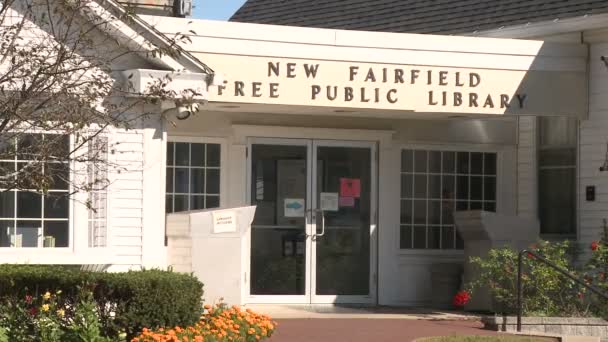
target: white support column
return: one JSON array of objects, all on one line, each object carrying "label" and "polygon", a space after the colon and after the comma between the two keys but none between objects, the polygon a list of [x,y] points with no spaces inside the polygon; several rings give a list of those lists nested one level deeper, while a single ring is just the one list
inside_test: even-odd
[{"label": "white support column", "polygon": [[142,238],[142,267],[147,268],[165,268],[167,261],[165,242],[165,208],[166,138],[166,131],[163,123],[157,116],[149,119],[144,123],[143,136],[144,141],[143,186],[143,198],[142,221],[143,225]]}]

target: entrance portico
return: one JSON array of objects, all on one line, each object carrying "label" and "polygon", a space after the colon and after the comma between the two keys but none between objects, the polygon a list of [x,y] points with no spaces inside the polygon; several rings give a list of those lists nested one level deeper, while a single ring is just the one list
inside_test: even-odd
[{"label": "entrance portico", "polygon": [[[168,165],[172,184],[171,211],[211,208],[192,205],[195,197],[217,198],[220,208],[257,205],[256,215],[243,245],[243,267],[239,285],[242,303],[346,303],[400,305],[445,305],[458,285],[463,256],[452,213],[457,210],[484,210],[516,216],[517,117],[532,115],[584,118],[586,114],[587,83],[586,48],[581,45],[508,40],[343,31],[246,24],[194,21],[186,28],[181,20],[145,18],[164,33],[193,30],[192,44],[183,46],[216,70],[218,86],[209,88],[209,103],[198,113],[165,129],[172,153],[187,153],[190,159]],[[174,190],[178,185],[189,190],[198,180],[192,178],[193,169],[219,172],[219,191],[195,193]],[[193,151],[209,149],[214,144],[219,146],[222,162],[217,166],[194,166]]]}]

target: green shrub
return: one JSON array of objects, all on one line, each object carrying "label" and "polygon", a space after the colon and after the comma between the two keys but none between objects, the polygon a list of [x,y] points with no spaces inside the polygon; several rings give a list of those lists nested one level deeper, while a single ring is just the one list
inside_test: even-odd
[{"label": "green shrub", "polygon": [[59,305],[66,307],[77,307],[81,292],[85,290],[92,292],[97,307],[96,311],[100,320],[100,327],[103,336],[114,338],[125,332],[129,339],[140,332],[144,327],[155,328],[170,326],[185,326],[193,324],[198,321],[203,311],[202,306],[203,285],[194,277],[190,275],[157,270],[133,271],[122,273],[83,272],[72,267],[31,265],[0,265],[0,301],[12,301],[30,296],[39,296],[47,291],[55,292],[61,289],[62,293]]},{"label": "green shrub", "polygon": [[[553,316],[579,316],[588,314],[588,306],[580,286],[574,282],[566,278],[557,271],[541,262],[533,260],[535,258],[531,254],[524,258],[523,281],[524,302],[523,309],[525,314],[530,315]],[[474,257],[469,261],[478,267],[479,273],[477,280],[467,285],[474,295],[475,290],[481,287],[488,288],[499,310],[506,314],[512,314],[516,312],[517,295],[516,290],[517,266],[518,252],[510,248],[492,249],[486,258]],[[561,267],[575,273],[569,253],[570,246],[568,242],[553,243],[542,241],[532,247],[537,253]]]}]

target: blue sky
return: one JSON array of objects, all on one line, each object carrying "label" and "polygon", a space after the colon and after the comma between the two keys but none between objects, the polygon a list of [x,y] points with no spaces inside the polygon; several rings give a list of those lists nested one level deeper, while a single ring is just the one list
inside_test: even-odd
[{"label": "blue sky", "polygon": [[194,0],[194,9],[193,18],[201,19],[222,20],[227,20],[246,0]]}]

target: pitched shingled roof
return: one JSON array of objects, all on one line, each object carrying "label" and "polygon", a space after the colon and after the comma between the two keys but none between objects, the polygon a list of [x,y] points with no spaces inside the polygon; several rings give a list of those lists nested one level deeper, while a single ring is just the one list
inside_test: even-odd
[{"label": "pitched shingled roof", "polygon": [[311,27],[374,31],[422,33],[460,34],[493,29],[508,26],[603,13],[608,13],[608,0],[248,0],[232,17],[230,21]]}]

